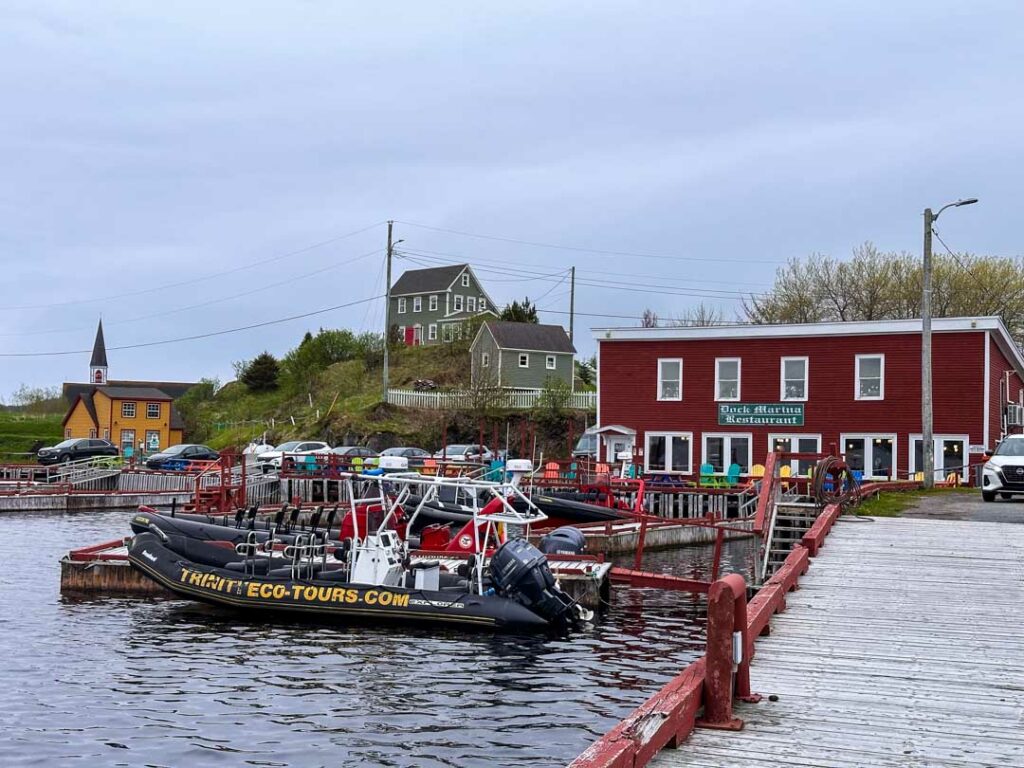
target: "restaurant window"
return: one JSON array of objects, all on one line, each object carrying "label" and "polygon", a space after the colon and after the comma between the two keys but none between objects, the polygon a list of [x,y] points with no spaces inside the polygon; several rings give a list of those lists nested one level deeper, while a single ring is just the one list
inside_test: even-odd
[{"label": "restaurant window", "polygon": [[808,383],[809,363],[807,357],[782,357],[781,362],[781,372],[780,401],[806,401],[808,397]]},{"label": "restaurant window", "polygon": [[662,401],[682,401],[682,378],[683,360],[679,358],[658,359],[658,393],[657,400]]},{"label": "restaurant window", "polygon": [[136,415],[136,403],[129,401],[122,402],[121,412],[122,418],[134,418]]},{"label": "restaurant window", "polygon": [[[781,434],[770,434],[769,439],[769,450],[773,452],[798,453],[819,453],[821,445],[821,435]],[[789,464],[794,474],[807,475],[816,462],[812,460],[792,460],[785,462]]]},{"label": "restaurant window", "polygon": [[715,379],[715,399],[719,401],[740,401],[740,386],[741,360],[737,358],[716,358]]},{"label": "restaurant window", "polygon": [[686,432],[674,432],[654,433],[648,432],[645,436],[645,471],[688,474],[692,472],[692,433]]},{"label": "restaurant window", "polygon": [[703,463],[711,465],[711,472],[719,474],[726,474],[731,463],[739,465],[741,474],[748,474],[751,465],[752,445],[752,435],[748,433],[737,434],[727,433],[704,433],[703,438]]},{"label": "restaurant window", "polygon": [[884,400],[884,355],[878,354],[865,354],[855,356],[855,400]]},{"label": "restaurant window", "polygon": [[[935,435],[933,439],[933,462],[935,481],[943,481],[951,472],[956,474],[965,482],[967,478],[969,440],[967,436],[949,435]],[[911,448],[909,474],[911,478],[924,469],[923,454],[923,442],[920,434],[911,435]]]},{"label": "restaurant window", "polygon": [[863,477],[870,478],[884,479],[896,477],[896,436],[892,434],[859,434],[849,435],[843,434],[841,438],[845,460],[851,470],[863,473]]}]

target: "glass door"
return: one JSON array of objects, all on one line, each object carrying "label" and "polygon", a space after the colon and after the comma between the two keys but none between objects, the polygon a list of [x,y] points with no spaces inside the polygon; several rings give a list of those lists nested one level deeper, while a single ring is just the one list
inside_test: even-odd
[{"label": "glass door", "polygon": [[[933,450],[933,458],[934,476],[936,481],[943,481],[950,473],[957,473],[963,482],[967,482],[968,457],[967,452],[969,440],[967,436],[938,435],[934,437]],[[911,439],[912,445],[910,473],[912,477],[923,470],[922,436],[914,434]]]},{"label": "glass door", "polygon": [[895,445],[895,435],[842,435],[843,452],[850,470],[863,472],[863,478],[880,479],[896,478]]}]

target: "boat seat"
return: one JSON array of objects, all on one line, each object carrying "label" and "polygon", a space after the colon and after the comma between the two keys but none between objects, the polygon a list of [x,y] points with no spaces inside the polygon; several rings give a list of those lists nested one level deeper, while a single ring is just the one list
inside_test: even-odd
[{"label": "boat seat", "polygon": [[258,558],[254,561],[250,560],[241,560],[228,563],[222,567],[226,570],[239,573],[254,573],[258,575],[267,575],[269,570],[270,558]]}]

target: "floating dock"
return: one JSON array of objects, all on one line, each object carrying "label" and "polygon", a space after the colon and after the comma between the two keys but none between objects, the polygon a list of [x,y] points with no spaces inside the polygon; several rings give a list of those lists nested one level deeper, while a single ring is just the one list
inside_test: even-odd
[{"label": "floating dock", "polygon": [[[714,544],[717,536],[714,520],[701,518],[697,519],[659,519],[650,521],[646,527],[639,522],[629,521],[610,523],[584,523],[573,526],[583,532],[587,542],[587,552],[594,554],[611,555],[632,554],[642,545],[644,551],[672,549],[689,546]],[[748,537],[752,534],[742,531],[751,529],[751,520],[726,519],[720,521],[727,532],[725,540]],[[546,532],[538,532],[530,536],[531,542],[537,544]]]}]

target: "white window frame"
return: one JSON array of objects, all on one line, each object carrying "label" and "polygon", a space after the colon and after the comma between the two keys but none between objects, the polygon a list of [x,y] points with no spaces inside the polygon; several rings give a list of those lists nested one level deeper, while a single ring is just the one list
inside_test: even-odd
[{"label": "white window frame", "polygon": [[[670,432],[652,431],[644,433],[644,469],[645,473],[689,475],[694,473],[693,456],[694,441],[692,432],[682,432],[676,431]],[[687,459],[688,470],[683,470],[668,469],[673,465],[672,442],[673,437],[687,437],[689,447]],[[652,438],[666,438],[665,470],[651,469],[649,465],[650,447],[650,440]]]},{"label": "white window frame", "polygon": [[[729,456],[731,460],[732,447],[731,443],[733,438],[746,438],[748,446],[747,467],[746,471],[741,471],[741,476],[748,476],[753,463],[753,433],[747,432],[703,432],[702,437],[702,443],[701,464],[709,463],[707,445],[708,438],[722,438],[726,441],[723,445],[723,459]],[[732,460],[727,462],[723,461],[723,468],[721,472],[714,472],[715,475],[727,475],[729,466]]]},{"label": "white window frame", "polygon": [[428,301],[428,305],[429,311],[436,311],[438,308],[438,295],[430,295]]},{"label": "white window frame", "polygon": [[[715,388],[714,393],[716,402],[737,402],[741,400],[742,364],[741,358],[735,357],[724,357],[720,358],[715,358],[715,379],[714,384]],[[725,362],[735,362],[737,366],[736,386],[737,388],[735,397],[722,397],[720,389],[721,378],[720,377],[720,363]]]},{"label": "white window frame", "polygon": [[480,296],[478,302],[478,308],[480,312],[486,311],[487,309],[486,300],[484,296]]},{"label": "white window frame", "polygon": [[[780,389],[779,398],[781,402],[807,402],[809,395],[809,357],[805,356],[788,356],[780,358]],[[791,361],[802,361],[804,365],[803,388],[803,397],[786,397],[786,363]]]},{"label": "white window frame", "polygon": [[422,311],[422,296],[415,296],[413,299],[413,312],[418,313]]},{"label": "white window frame", "polygon": [[[136,431],[134,428],[125,428],[120,430],[120,441],[117,447],[123,452],[126,445],[132,448],[133,453],[137,447],[135,443]],[[130,440],[124,440],[127,434],[131,435]]]},{"label": "white window frame", "polygon": [[519,353],[518,358],[518,367],[523,368],[529,368],[530,362],[530,357],[529,353]]},{"label": "white window frame", "polygon": [[[891,478],[899,478],[898,461],[898,439],[896,433],[840,433],[840,439],[839,450],[845,461],[846,447],[846,440],[851,439],[863,439],[865,443],[865,454],[864,458],[865,466],[863,479],[887,479],[891,476],[868,474],[873,471],[873,439],[892,439],[892,457]],[[871,471],[867,468],[871,466]]]},{"label": "white window frame", "polygon": [[[657,400],[665,402],[681,402],[683,398],[683,358],[658,358],[657,365]],[[672,397],[667,397],[663,396],[663,385],[664,379],[662,373],[664,363],[678,363],[679,367],[678,392],[678,396]]]},{"label": "white window frame", "polygon": [[121,418],[136,418],[137,412],[137,404],[133,401],[122,401],[121,408]]},{"label": "white window frame", "polygon": [[[966,483],[969,464],[970,440],[969,435],[961,434],[933,434],[933,460],[941,459],[941,455],[939,451],[942,441],[958,441],[962,443],[964,448],[964,470],[961,474],[961,480]],[[917,472],[923,472],[923,468],[916,466],[916,458],[914,450],[914,445],[917,440],[923,440],[922,434],[918,433],[908,434],[908,478],[913,480]],[[936,460],[933,466],[936,476],[936,481],[945,480],[945,470],[940,468],[940,464]]]},{"label": "white window frame", "polygon": [[428,325],[428,340],[433,341],[437,341],[437,325],[433,323]]},{"label": "white window frame", "polygon": [[[146,419],[161,419],[161,403],[157,402],[147,402],[146,407]],[[155,407],[155,416],[152,412]]]},{"label": "white window frame", "polygon": [[[860,401],[877,401],[885,399],[885,357],[884,353],[864,353],[855,355],[854,399]],[[879,396],[861,396],[861,365],[862,359],[875,358],[880,359],[880,369]]]},{"label": "white window frame", "polygon": [[545,362],[545,366],[546,370],[557,370],[557,357],[554,355],[546,355]]},{"label": "white window frame", "polygon": [[[147,429],[145,432],[145,448],[147,451],[158,450],[160,449],[160,430]],[[154,435],[156,436],[156,440],[149,439]]]},{"label": "white window frame", "polygon": [[397,314],[405,314],[407,310],[407,299],[404,297],[399,297],[397,301]]},{"label": "white window frame", "polygon": [[490,356],[488,352],[482,352],[481,355],[481,368],[489,368]]},{"label": "white window frame", "polygon": [[405,336],[406,326],[402,325],[403,326],[398,326],[398,333],[400,337],[400,341],[403,345],[406,340]]},{"label": "white window frame", "polygon": [[[802,439],[816,439],[816,444],[815,453],[821,453],[822,437],[822,433],[769,433],[768,438],[768,453],[774,452],[776,439],[789,439],[791,442],[791,448],[794,441]],[[794,475],[798,474],[799,466],[798,460],[790,460],[791,471]],[[801,452],[799,450],[790,452]]]},{"label": "white window frame", "polygon": [[442,325],[442,341],[445,343],[449,343],[453,341],[454,335],[453,327],[450,323],[446,323]]},{"label": "white window frame", "polygon": [[470,283],[470,277],[468,272],[464,272],[461,277],[461,287],[469,287]]},{"label": "white window frame", "polygon": [[466,308],[468,312],[476,312],[476,296],[466,296]]},{"label": "white window frame", "polygon": [[422,345],[423,340],[422,331],[422,325],[418,323],[413,326],[413,346]]},{"label": "white window frame", "polygon": [[463,311],[463,296],[459,294],[455,294],[453,297],[453,312],[457,313]]}]

